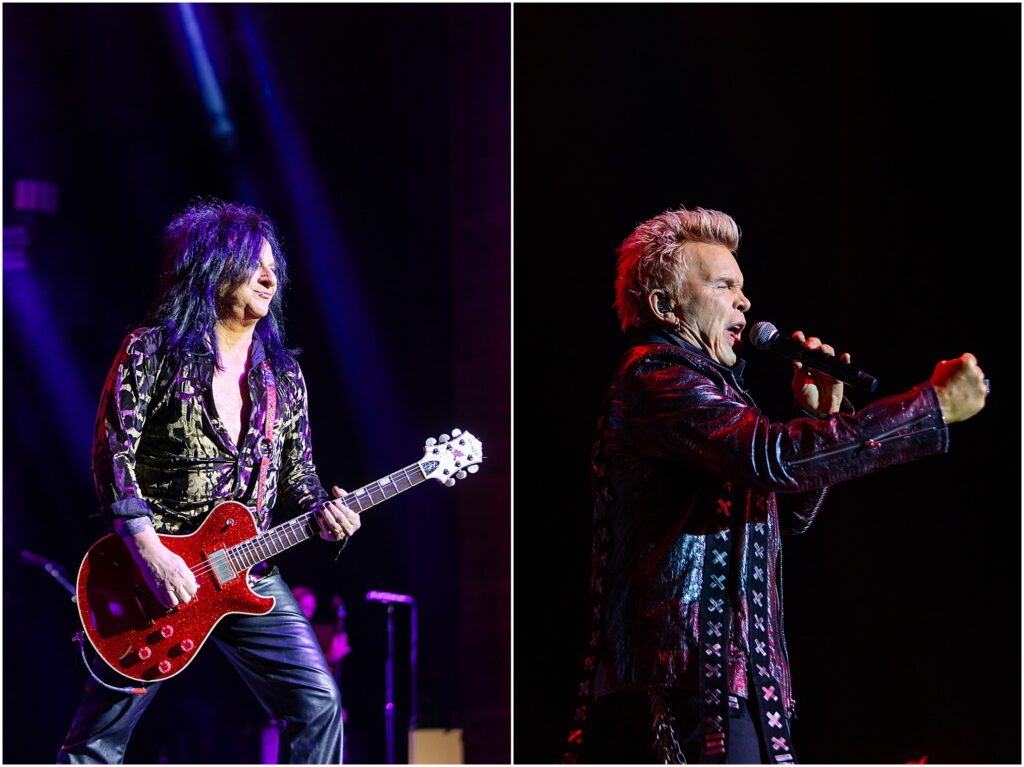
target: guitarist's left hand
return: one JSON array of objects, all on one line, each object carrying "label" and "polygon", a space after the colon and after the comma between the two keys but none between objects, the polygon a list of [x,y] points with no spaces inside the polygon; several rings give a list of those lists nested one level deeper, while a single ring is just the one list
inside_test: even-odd
[{"label": "guitarist's left hand", "polygon": [[328,502],[321,508],[321,513],[316,515],[321,528],[321,537],[327,541],[336,542],[354,534],[359,529],[361,522],[359,514],[337,500],[346,494],[344,490],[334,485],[332,489],[336,499]]}]

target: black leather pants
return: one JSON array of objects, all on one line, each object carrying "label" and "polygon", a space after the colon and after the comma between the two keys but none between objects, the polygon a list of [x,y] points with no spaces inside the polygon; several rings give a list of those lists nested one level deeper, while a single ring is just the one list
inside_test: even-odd
[{"label": "black leather pants", "polygon": [[[253,588],[262,596],[274,596],[277,601],[271,612],[263,616],[231,615],[224,618],[213,631],[212,638],[243,677],[270,716],[286,723],[280,735],[279,763],[342,763],[342,715],[339,690],[328,668],[313,630],[276,568]],[[138,696],[106,689],[90,677],[70,730],[57,758],[58,763],[121,763],[131,732],[163,682],[148,685],[148,694]],[[118,675],[97,657],[92,668],[106,683],[118,686],[134,686],[138,684]]]}]

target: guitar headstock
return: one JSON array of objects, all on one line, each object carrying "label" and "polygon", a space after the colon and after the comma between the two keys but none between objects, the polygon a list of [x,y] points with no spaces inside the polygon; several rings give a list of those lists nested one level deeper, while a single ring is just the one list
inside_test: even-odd
[{"label": "guitar headstock", "polygon": [[469,474],[476,473],[483,458],[483,448],[479,440],[469,432],[453,429],[451,435],[442,434],[437,438],[430,438],[425,442],[424,457],[418,463],[426,478],[436,479],[448,486],[454,486],[456,479],[463,479]]}]

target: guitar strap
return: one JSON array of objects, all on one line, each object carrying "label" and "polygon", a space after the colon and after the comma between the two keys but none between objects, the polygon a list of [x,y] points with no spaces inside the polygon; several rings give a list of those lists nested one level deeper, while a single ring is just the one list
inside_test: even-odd
[{"label": "guitar strap", "polygon": [[618,500],[605,471],[604,444],[603,438],[610,399],[610,392],[605,398],[595,432],[596,437],[591,456],[593,489],[597,496],[594,502],[591,566],[590,632],[583,658],[575,704],[565,750],[561,760],[563,764],[576,764],[595,756],[592,751],[593,728],[588,722],[588,714],[592,716],[596,697],[596,677],[603,643],[605,598],[604,583],[610,551],[609,508]]},{"label": "guitar strap", "polygon": [[783,708],[782,687],[779,681],[781,665],[776,661],[780,650],[770,629],[769,610],[768,526],[760,521],[748,527],[753,555],[748,567],[746,590],[751,623],[750,640],[750,675],[753,685],[750,689],[750,699],[760,718],[760,732],[764,753],[769,755],[773,763],[778,764],[795,762],[789,724]]},{"label": "guitar strap", "polygon": [[264,433],[261,440],[261,458],[257,497],[257,515],[261,529],[265,528],[269,522],[269,515],[264,506],[265,502],[266,482],[271,456],[273,452],[274,429],[277,409],[277,398],[276,383],[268,360],[263,360],[262,367],[266,396],[266,412],[264,422]]},{"label": "guitar strap", "polygon": [[699,608],[699,620],[700,634],[697,657],[699,685],[699,709],[704,730],[700,762],[705,763],[726,763],[730,717],[729,710],[728,655],[731,642],[732,614],[729,579],[729,563],[734,524],[731,520],[732,483],[726,480],[722,487],[721,497],[717,501],[714,515],[705,534],[706,550],[703,573],[704,587],[701,593]]}]

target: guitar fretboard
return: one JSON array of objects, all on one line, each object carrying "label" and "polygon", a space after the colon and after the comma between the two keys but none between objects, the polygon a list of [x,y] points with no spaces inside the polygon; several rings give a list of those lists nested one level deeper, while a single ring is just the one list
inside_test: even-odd
[{"label": "guitar fretboard", "polygon": [[[313,512],[308,512],[226,550],[230,560],[236,571],[244,570],[268,559],[304,541],[319,535],[321,528]],[[424,481],[426,477],[418,464],[413,464],[341,497],[342,503],[360,513]]]}]

